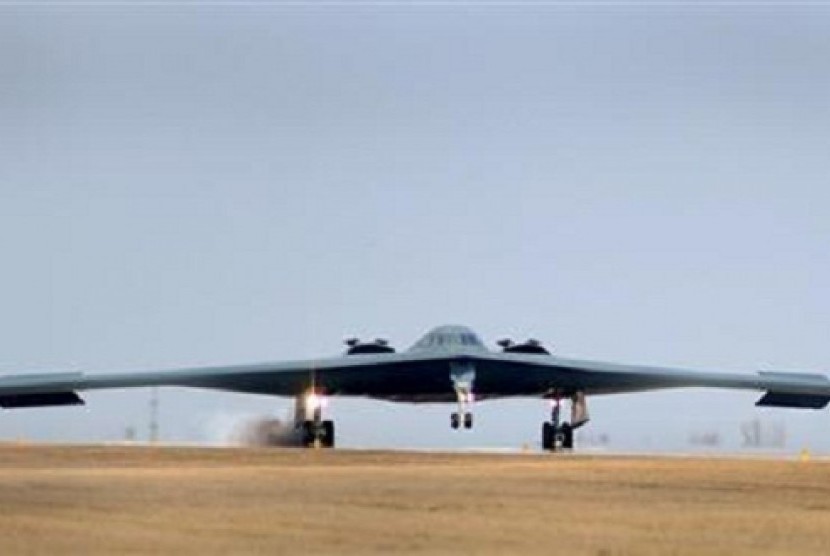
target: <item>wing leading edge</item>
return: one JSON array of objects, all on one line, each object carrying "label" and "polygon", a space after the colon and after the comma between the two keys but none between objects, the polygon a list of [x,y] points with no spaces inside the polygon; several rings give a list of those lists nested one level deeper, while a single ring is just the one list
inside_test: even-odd
[{"label": "wing leading edge", "polygon": [[475,390],[477,398],[567,396],[579,392],[589,395],[638,392],[662,389],[695,387],[751,390],[766,392],[756,405],[765,406],[805,408],[824,408],[830,401],[830,380],[823,375],[770,372],[754,374],[725,373],[584,361],[544,355],[514,354],[473,351],[453,353],[412,352],[370,355],[354,355],[324,359],[247,365],[109,374],[61,373],[0,377],[0,407],[32,407],[52,405],[74,405],[83,403],[77,392],[92,390],[160,386],[190,387],[279,396],[296,396],[315,386],[334,396],[358,396],[399,401],[455,401],[450,378],[451,365],[463,361],[476,369]]}]

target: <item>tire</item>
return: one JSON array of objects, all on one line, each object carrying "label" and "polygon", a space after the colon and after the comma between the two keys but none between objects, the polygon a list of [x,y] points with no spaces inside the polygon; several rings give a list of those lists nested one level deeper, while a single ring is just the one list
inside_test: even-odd
[{"label": "tire", "polygon": [[554,432],[552,441],[553,445],[552,449],[555,450],[563,448],[566,438],[561,426]]},{"label": "tire", "polygon": [[335,431],[334,422],[330,420],[322,421],[322,427],[321,446],[327,448],[333,448],[335,444]]},{"label": "tire", "polygon": [[301,445],[304,447],[313,447],[315,438],[314,422],[310,420],[305,420],[302,425],[301,432]]},{"label": "tire", "polygon": [[564,423],[561,427],[561,433],[563,437],[562,444],[562,449],[572,450],[574,443],[574,434],[573,427],[568,423]]},{"label": "tire", "polygon": [[553,425],[549,422],[544,422],[542,428],[542,449],[546,451],[553,450]]}]

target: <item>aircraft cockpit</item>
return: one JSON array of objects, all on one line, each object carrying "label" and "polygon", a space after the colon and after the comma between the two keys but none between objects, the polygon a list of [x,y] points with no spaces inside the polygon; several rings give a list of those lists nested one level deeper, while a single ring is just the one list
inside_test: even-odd
[{"label": "aircraft cockpit", "polygon": [[449,325],[438,327],[432,330],[423,337],[414,345],[412,349],[416,350],[446,350],[463,349],[480,351],[485,349],[483,343],[473,331],[466,327]]}]

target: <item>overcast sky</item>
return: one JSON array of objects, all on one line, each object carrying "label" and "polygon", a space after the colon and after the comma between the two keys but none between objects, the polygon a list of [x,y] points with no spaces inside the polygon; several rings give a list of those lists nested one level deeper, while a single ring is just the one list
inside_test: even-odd
[{"label": "overcast sky", "polygon": [[[385,337],[404,349],[435,324],[466,323],[491,343],[502,336],[537,337],[567,356],[731,371],[778,370],[830,371],[830,6],[522,6],[446,5],[278,6],[148,6],[0,6],[0,372],[71,370],[130,370],[302,358],[339,353],[344,336]],[[593,433],[607,432],[618,448],[683,449],[689,433],[719,429],[728,445],[739,445],[739,423],[757,417],[769,423],[786,422],[794,450],[804,444],[830,451],[828,413],[754,409],[753,393],[683,391],[591,399]],[[537,441],[548,408],[538,399],[480,404],[475,432],[449,431],[449,406],[416,407],[337,399],[333,406],[341,446],[513,446]],[[0,414],[0,437],[9,438],[96,440],[121,438],[127,425],[146,435],[148,390],[89,393],[87,407],[20,411]],[[162,436],[167,440],[220,441],[230,423],[247,414],[285,413],[291,400],[234,394],[162,390]]]}]

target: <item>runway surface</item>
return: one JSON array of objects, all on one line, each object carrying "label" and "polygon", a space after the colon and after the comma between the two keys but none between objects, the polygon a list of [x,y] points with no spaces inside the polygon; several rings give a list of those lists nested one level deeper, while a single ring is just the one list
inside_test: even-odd
[{"label": "runway surface", "polygon": [[636,554],[830,554],[830,463],[819,461],[711,458],[672,458],[522,454],[463,454],[360,451],[309,451],[286,449],[219,449],[117,446],[63,446],[0,444],[0,544],[3,554],[356,554],[393,552],[443,554],[555,554],[606,556]]}]

